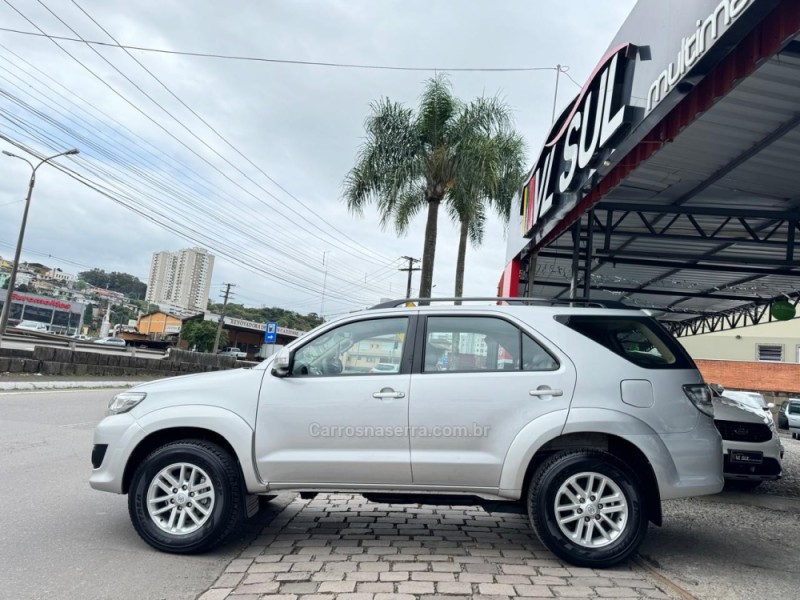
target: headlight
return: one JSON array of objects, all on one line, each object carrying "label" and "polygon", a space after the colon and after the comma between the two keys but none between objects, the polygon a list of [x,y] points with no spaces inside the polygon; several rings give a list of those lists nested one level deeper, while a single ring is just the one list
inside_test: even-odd
[{"label": "headlight", "polygon": [[711,389],[705,384],[688,384],[683,386],[683,389],[686,395],[699,411],[709,416],[713,417],[714,415]]},{"label": "headlight", "polygon": [[123,392],[116,395],[109,401],[108,408],[108,414],[111,415],[124,413],[130,410],[146,398],[146,393],[140,392]]}]

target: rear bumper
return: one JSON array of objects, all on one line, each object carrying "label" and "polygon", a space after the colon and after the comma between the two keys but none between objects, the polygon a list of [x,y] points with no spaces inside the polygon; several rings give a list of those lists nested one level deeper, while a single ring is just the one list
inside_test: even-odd
[{"label": "rear bumper", "polygon": [[696,427],[690,432],[675,434],[663,434],[659,436],[670,455],[674,464],[674,470],[668,469],[656,473],[659,482],[662,499],[671,499],[720,493],[724,485],[722,440],[711,418],[699,414]]}]

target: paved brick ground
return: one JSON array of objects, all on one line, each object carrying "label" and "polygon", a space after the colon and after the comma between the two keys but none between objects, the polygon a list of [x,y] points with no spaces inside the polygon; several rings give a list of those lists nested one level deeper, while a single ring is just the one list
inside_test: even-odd
[{"label": "paved brick ground", "polygon": [[673,598],[642,571],[627,567],[605,570],[580,569],[564,564],[547,551],[533,534],[524,514],[512,512],[503,504],[502,512],[480,507],[383,504],[369,501],[358,495],[330,494],[317,496],[314,500],[284,499],[285,507],[238,558],[234,559],[214,585],[199,600],[253,600],[265,598],[284,600],[342,599],[347,600],[406,600],[433,598],[503,599],[512,597],[539,598]]}]

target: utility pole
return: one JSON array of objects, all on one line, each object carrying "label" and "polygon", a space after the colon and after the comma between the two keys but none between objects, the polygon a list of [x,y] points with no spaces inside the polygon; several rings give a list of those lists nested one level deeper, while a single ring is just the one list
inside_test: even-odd
[{"label": "utility pole", "polygon": [[217,353],[226,310],[227,305],[232,287],[235,287],[235,284],[228,283],[224,284],[226,287],[223,297],[224,301],[219,319],[212,353],[215,354]]},{"label": "utility pole", "polygon": [[8,282],[8,289],[2,311],[0,314],[0,346],[6,332],[7,324],[10,312],[16,280],[17,271],[20,263],[21,253],[31,200],[36,178],[36,171],[44,164],[58,157],[68,155],[75,155],[80,152],[75,148],[43,159],[35,166],[27,159],[16,155],[3,149],[2,153],[7,156],[25,161],[30,166],[32,171],[29,182],[28,192],[26,198],[22,221],[18,237],[15,253],[14,262],[12,263],[10,275]]},{"label": "utility pole", "polygon": [[326,291],[327,273],[327,269],[326,256],[330,251],[324,251],[323,254],[322,263],[324,271],[323,278],[322,295],[321,299],[320,318],[324,321],[324,308]]},{"label": "utility pole", "polygon": [[420,262],[420,260],[407,256],[403,256],[402,259],[408,261],[408,266],[405,268],[401,268],[397,270],[404,272],[408,272],[407,288],[406,295],[407,300],[411,296],[412,272],[422,270],[418,267],[414,267],[413,265]]}]

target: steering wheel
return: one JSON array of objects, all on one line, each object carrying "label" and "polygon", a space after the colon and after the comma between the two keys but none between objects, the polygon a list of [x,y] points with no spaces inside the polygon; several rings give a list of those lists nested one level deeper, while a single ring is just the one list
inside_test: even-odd
[{"label": "steering wheel", "polygon": [[339,356],[334,355],[326,358],[323,362],[321,366],[322,373],[326,375],[336,375],[342,373],[343,369],[343,364]]},{"label": "steering wheel", "polygon": [[319,369],[307,363],[298,362],[294,364],[293,371],[293,375],[310,376],[318,376],[323,374]]}]

